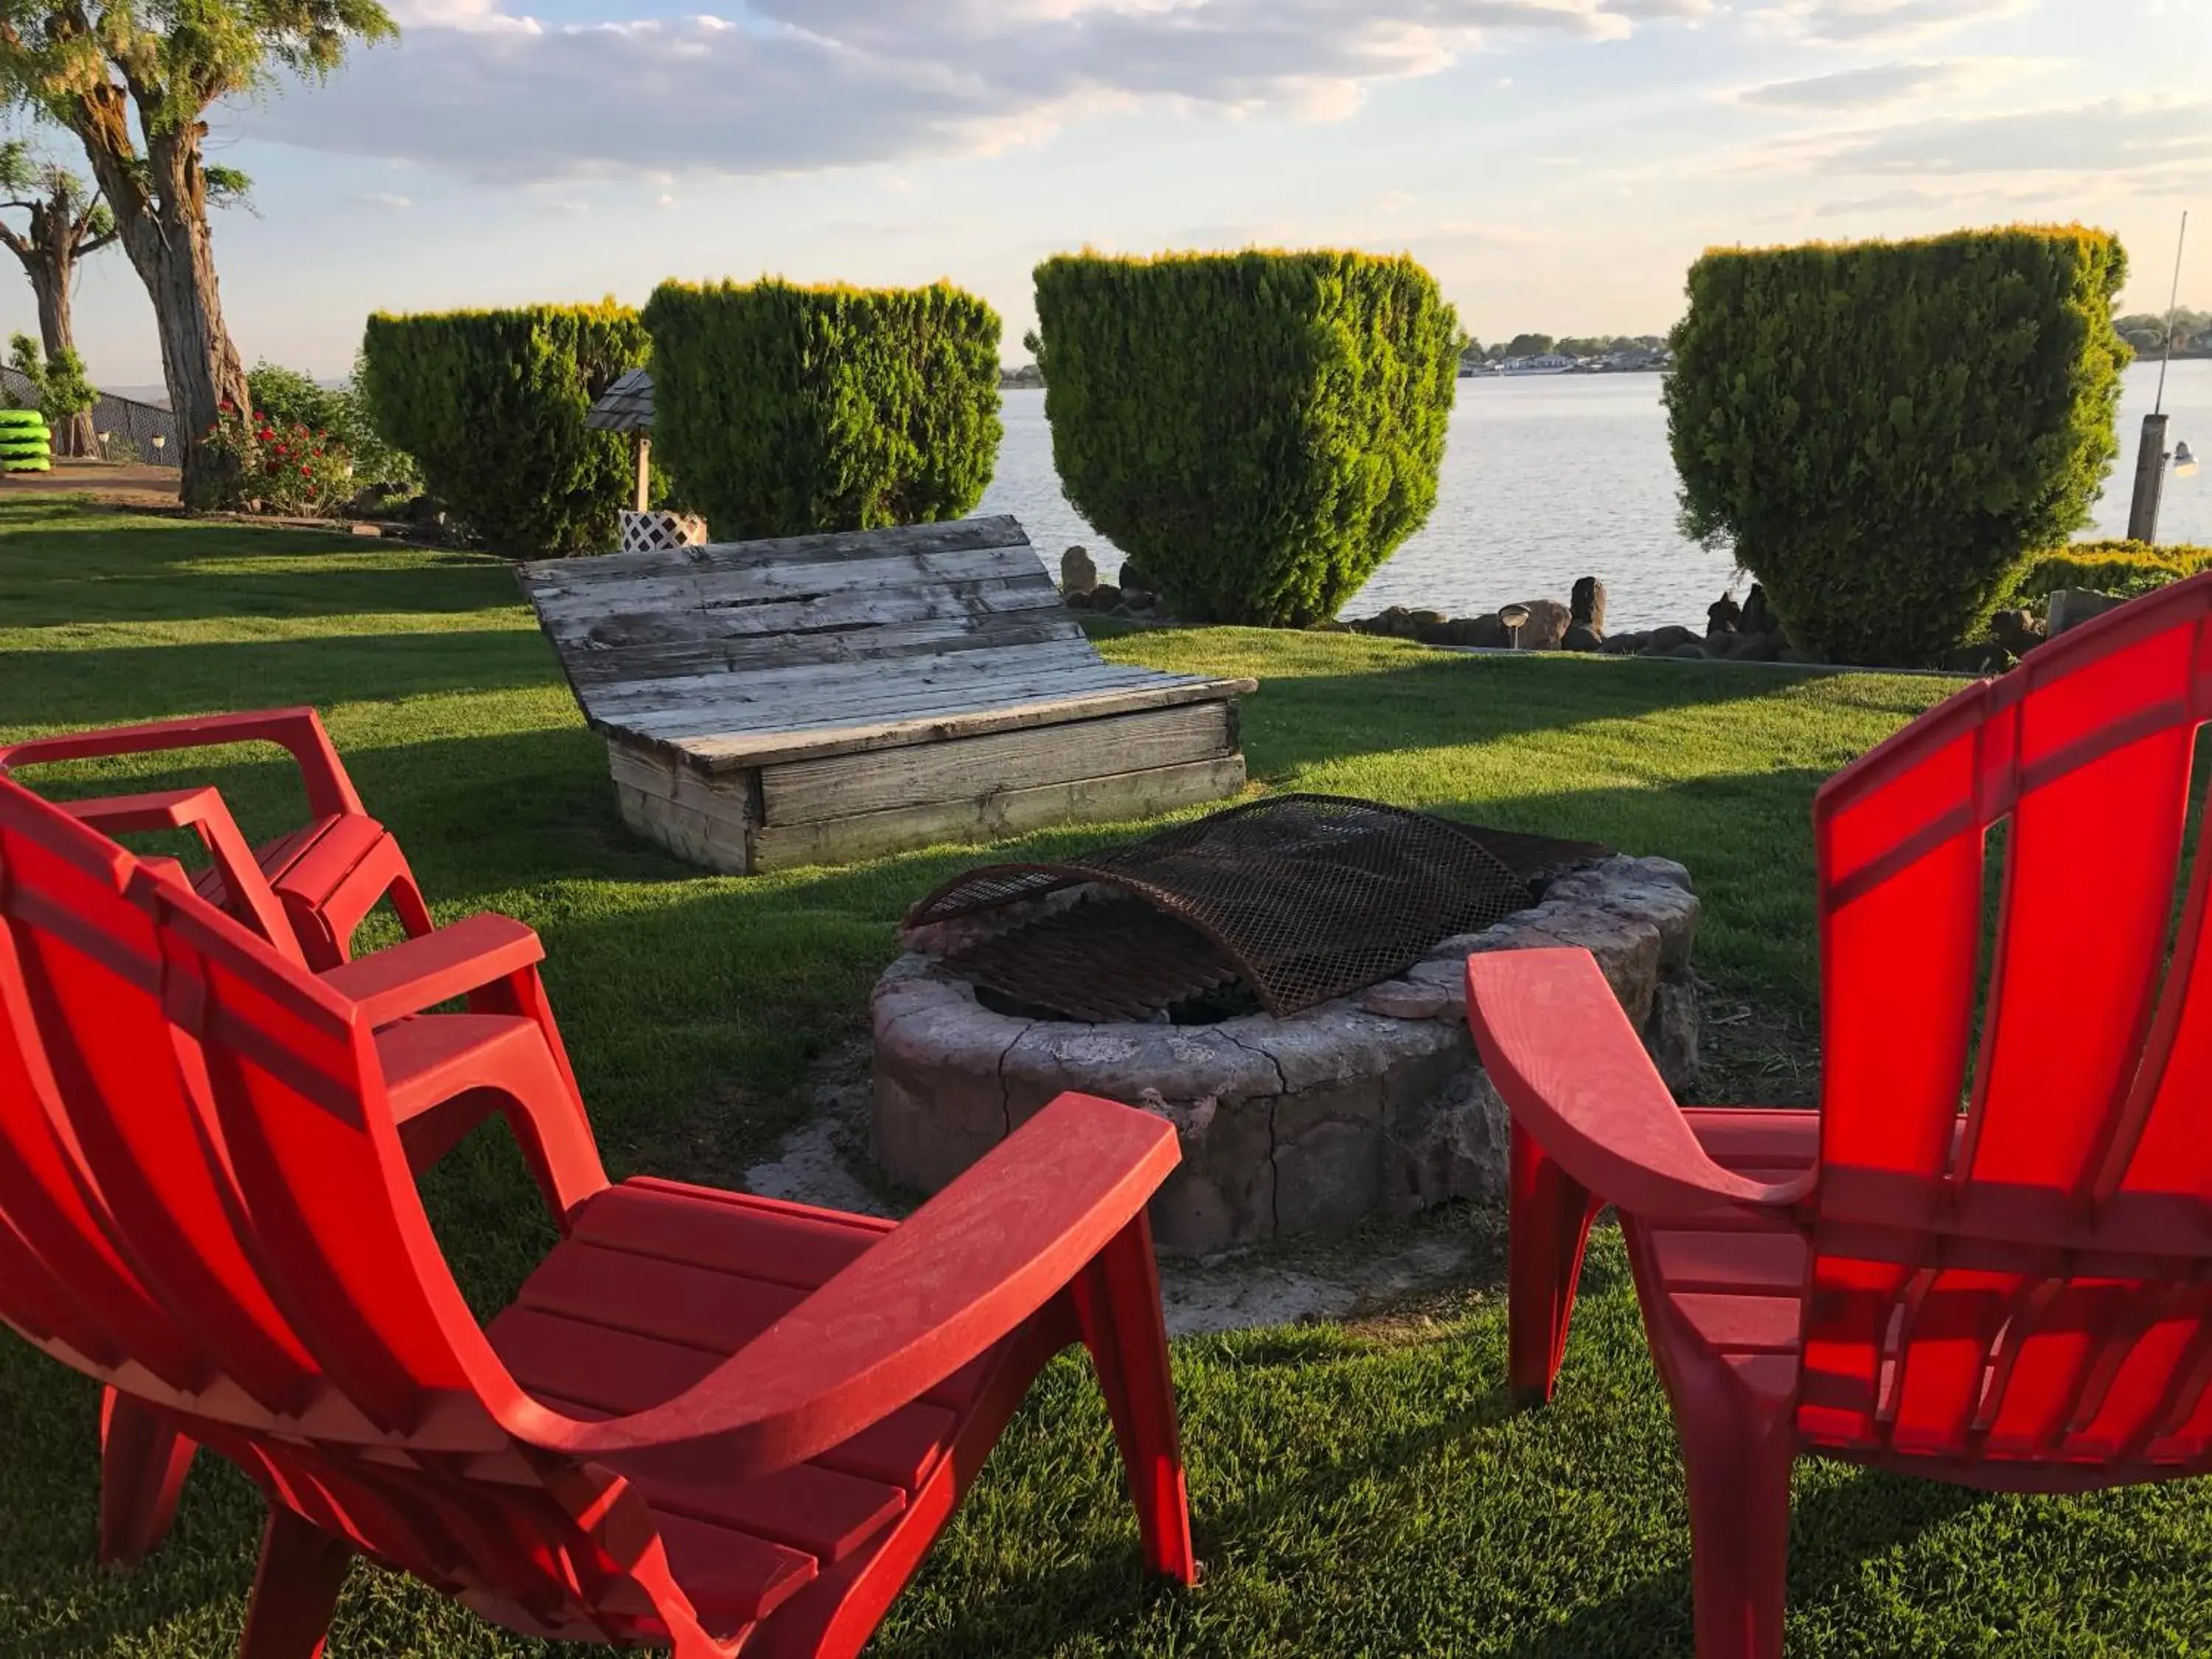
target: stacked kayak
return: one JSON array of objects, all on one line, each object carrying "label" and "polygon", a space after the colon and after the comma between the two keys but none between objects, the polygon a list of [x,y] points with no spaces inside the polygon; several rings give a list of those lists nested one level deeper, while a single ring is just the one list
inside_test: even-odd
[{"label": "stacked kayak", "polygon": [[35,410],[0,409],[0,472],[44,472],[51,470],[51,435],[43,416]]}]

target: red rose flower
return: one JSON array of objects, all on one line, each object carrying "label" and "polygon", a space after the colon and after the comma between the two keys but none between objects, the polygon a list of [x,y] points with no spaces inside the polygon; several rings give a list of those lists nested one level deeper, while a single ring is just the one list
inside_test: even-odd
[{"label": "red rose flower", "polygon": [[306,465],[302,465],[300,469],[301,473],[304,476],[311,475],[311,467]]}]

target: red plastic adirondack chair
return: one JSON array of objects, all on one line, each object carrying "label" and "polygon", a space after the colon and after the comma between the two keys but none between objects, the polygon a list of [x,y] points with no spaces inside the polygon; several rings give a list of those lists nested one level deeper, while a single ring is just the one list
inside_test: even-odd
[{"label": "red plastic adirondack chair", "polygon": [[[111,831],[189,828],[198,834],[214,862],[193,878],[197,889],[290,953],[293,941],[310,968],[327,968],[349,959],[353,935],[376,903],[388,896],[408,936],[427,934],[432,925],[424,901],[396,840],[367,811],[313,708],[298,708],[183,719],[53,736],[0,746],[0,777],[16,768],[69,760],[264,742],[289,749],[300,769],[313,817],[307,824],[250,852],[215,791],[187,790],[69,802],[66,809],[93,826]],[[280,927],[258,886],[239,879],[241,865],[256,864],[289,927]]]},{"label": "red plastic adirondack chair", "polygon": [[[253,928],[289,958],[319,969],[349,959],[351,939],[373,906],[388,895],[407,934],[418,937],[432,929],[427,907],[396,839],[367,813],[315,711],[305,708],[200,717],[64,734],[0,747],[0,777],[14,768],[69,760],[254,742],[276,743],[289,750],[300,769],[313,818],[299,830],[250,849],[216,790],[205,787],[66,801],[64,811],[108,833],[188,829],[197,834],[213,861],[191,878],[170,860],[144,860],[148,867],[191,880],[194,889]],[[99,1554],[111,1565],[132,1565],[157,1544],[170,1525],[195,1449],[161,1418],[109,1389],[102,1404],[103,1488]],[[418,1170],[442,1156],[483,1115],[454,1109],[408,1125],[407,1141]]]},{"label": "red plastic adirondack chair", "polygon": [[[1698,1653],[1705,1659],[1781,1653],[1790,1463],[1808,1452],[1992,1490],[2079,1491],[2212,1471],[2212,1063],[2211,849],[2199,848],[2170,949],[2195,736],[2212,713],[2212,578],[2200,577],[2128,605],[2039,650],[2008,676],[1963,691],[1829,781],[1814,805],[1825,1006],[1823,1100],[1819,1113],[1726,1115],[1678,1110],[1587,953],[1534,951],[1471,958],[1469,1016],[1487,1067],[1516,1120],[1513,1281],[1516,1382],[1547,1391],[1592,1200],[1619,1206],[1655,1359],[1676,1410],[1689,1486]],[[2002,894],[1981,1016],[1985,836],[2006,823]]]},{"label": "red plastic adirondack chair", "polygon": [[[46,1351],[125,1391],[247,1469],[269,1495],[271,1512],[242,1651],[246,1659],[315,1656],[353,1554],[412,1573],[510,1629],[542,1637],[672,1646],[678,1656],[855,1654],[917,1565],[1047,1358],[1080,1340],[1096,1361],[1136,1502],[1147,1565],[1186,1583],[1195,1574],[1146,1200],[1177,1161],[1171,1127],[1113,1103],[1064,1095],[901,1226],[649,1178],[609,1185],[550,1021],[517,1013],[417,1014],[489,980],[537,992],[535,935],[504,918],[480,917],[316,975],[59,809],[0,781],[0,1316]],[[443,1103],[489,1096],[511,1123],[564,1237],[488,1328],[471,1316],[428,1227],[399,1127]]]}]

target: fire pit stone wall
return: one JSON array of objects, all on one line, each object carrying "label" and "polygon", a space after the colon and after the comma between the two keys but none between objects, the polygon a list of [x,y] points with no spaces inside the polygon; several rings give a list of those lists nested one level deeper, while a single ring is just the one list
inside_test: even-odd
[{"label": "fire pit stone wall", "polygon": [[1184,1162],[1153,1205],[1155,1232],[1164,1249],[1200,1255],[1285,1235],[1341,1233],[1370,1215],[1401,1216],[1450,1200],[1499,1198],[1505,1189],[1506,1112],[1477,1059],[1465,1022],[1464,961],[1472,952],[1571,945],[1591,950],[1669,1085],[1682,1088],[1697,1071],[1698,1019],[1690,963],[1699,908],[1686,869],[1666,860],[1614,857],[1551,881],[1538,904],[1483,932],[1443,940],[1401,977],[1285,1018],[1251,1013],[1210,1025],[1090,1024],[1018,1018],[993,1011],[931,954],[911,951],[886,970],[874,992],[874,1137],[877,1162],[893,1180],[927,1191],[943,1187],[1063,1090],[1098,1094],[1163,1114],[1178,1127]]}]

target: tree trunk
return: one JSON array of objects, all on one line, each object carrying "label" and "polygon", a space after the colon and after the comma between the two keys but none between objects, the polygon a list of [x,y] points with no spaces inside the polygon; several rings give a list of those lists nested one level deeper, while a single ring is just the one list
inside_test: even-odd
[{"label": "tree trunk", "polygon": [[[50,365],[62,350],[74,350],[70,291],[72,269],[66,262],[58,270],[31,269],[43,350]],[[54,452],[59,455],[85,458],[98,453],[92,413],[85,410],[65,422],[52,433]]]},{"label": "tree trunk", "polygon": [[209,447],[222,401],[251,408],[245,368],[223,321],[207,216],[208,184],[199,149],[207,130],[203,120],[172,125],[139,94],[139,127],[146,140],[143,165],[136,152],[125,91],[104,78],[82,91],[70,125],[82,140],[94,174],[113,214],[118,238],[147,290],[155,312],[169,400],[179,435],[181,497],[187,507],[217,506],[238,463]]},{"label": "tree trunk", "polygon": [[165,380],[179,434],[181,496],[187,507],[216,506],[236,462],[211,452],[207,445],[223,400],[247,409],[251,402],[244,365],[224,325],[210,237],[204,217],[185,221],[164,212],[143,264],[131,250],[153,301],[162,352]]}]

